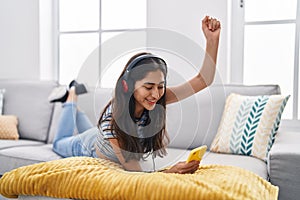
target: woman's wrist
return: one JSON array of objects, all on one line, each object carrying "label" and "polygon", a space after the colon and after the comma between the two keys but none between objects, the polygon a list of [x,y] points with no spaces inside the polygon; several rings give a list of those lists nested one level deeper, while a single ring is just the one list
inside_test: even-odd
[{"label": "woman's wrist", "polygon": [[206,47],[209,48],[218,48],[219,42],[219,38],[216,38],[212,39],[208,39],[206,42]]},{"label": "woman's wrist", "polygon": [[207,41],[206,46],[206,53],[211,57],[209,58],[213,59],[214,63],[216,63],[216,61],[218,50],[219,41],[217,40],[215,41]]},{"label": "woman's wrist", "polygon": [[161,170],[158,172],[169,173],[174,173],[172,170],[172,168],[166,168]]}]

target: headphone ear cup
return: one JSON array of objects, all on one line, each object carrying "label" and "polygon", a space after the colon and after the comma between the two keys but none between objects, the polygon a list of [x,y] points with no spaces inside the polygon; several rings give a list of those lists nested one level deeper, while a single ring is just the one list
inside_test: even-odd
[{"label": "headphone ear cup", "polygon": [[121,84],[122,83],[123,90],[126,94],[128,91],[128,85],[126,81],[127,80],[122,80]]}]

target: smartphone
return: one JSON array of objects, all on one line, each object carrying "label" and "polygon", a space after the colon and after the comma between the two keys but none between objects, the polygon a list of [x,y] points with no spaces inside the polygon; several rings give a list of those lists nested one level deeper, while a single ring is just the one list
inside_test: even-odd
[{"label": "smartphone", "polygon": [[204,145],[203,146],[193,149],[190,153],[186,161],[186,163],[187,163],[193,160],[200,161],[201,161],[201,160],[207,149],[207,147],[208,146]]}]

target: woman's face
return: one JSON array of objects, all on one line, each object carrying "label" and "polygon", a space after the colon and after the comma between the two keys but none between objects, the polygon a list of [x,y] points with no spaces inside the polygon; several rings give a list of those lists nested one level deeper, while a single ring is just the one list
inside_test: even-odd
[{"label": "woman's face", "polygon": [[149,72],[142,80],[136,81],[135,85],[134,96],[136,105],[135,112],[136,110],[135,115],[137,115],[141,114],[144,109],[144,108],[148,110],[153,110],[155,107],[156,103],[163,95],[165,91],[165,81],[163,73],[159,70],[155,70],[157,71]]}]

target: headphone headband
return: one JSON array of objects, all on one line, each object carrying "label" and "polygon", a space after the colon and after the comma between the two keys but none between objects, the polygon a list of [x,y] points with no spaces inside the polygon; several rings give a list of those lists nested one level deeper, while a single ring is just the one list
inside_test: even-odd
[{"label": "headphone headband", "polygon": [[123,78],[125,80],[127,80],[129,73],[136,65],[139,62],[144,59],[149,58],[157,58],[161,60],[162,60],[161,58],[155,55],[151,54],[143,54],[145,55],[141,55],[137,57],[130,63],[129,64],[126,69],[124,73]]}]

